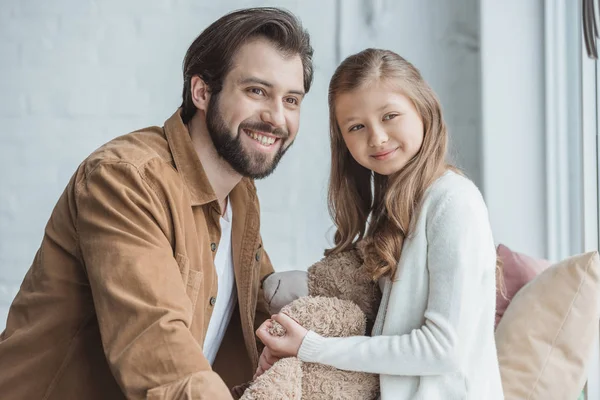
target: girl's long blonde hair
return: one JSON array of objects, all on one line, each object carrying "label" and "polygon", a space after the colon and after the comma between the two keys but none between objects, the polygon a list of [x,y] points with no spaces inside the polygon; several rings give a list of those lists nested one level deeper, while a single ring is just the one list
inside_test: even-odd
[{"label": "girl's long blonde hair", "polygon": [[[348,57],[337,68],[330,82],[328,99],[330,115],[331,170],[328,195],[329,211],[337,228],[334,238],[334,247],[325,251],[325,255],[337,253],[353,247],[359,241],[364,240],[365,263],[374,279],[386,275],[394,277],[400,256],[404,239],[410,235],[414,227],[426,189],[448,169],[459,171],[446,162],[448,135],[447,128],[442,115],[440,103],[434,92],[411,63],[392,51],[370,48]],[[374,81],[380,81],[395,88],[411,100],[422,119],[424,131],[423,143],[419,151],[400,171],[388,176],[377,174],[360,165],[354,160],[345,144],[336,117],[336,99],[340,94],[350,92]]]}]

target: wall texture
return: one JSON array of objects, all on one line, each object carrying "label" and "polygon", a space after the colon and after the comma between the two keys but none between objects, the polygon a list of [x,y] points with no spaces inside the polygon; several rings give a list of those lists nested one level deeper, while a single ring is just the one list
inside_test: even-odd
[{"label": "wall texture", "polygon": [[114,0],[2,0],[0,11],[0,198],[0,331],[4,326],[8,308],[41,240],[44,226],[55,203],[77,165],[94,149],[114,137],[145,126],[162,124],[180,104],[182,58],[189,44],[204,27],[227,11],[253,5],[277,5],[287,8],[299,16],[312,35],[315,52],[315,79],[313,88],[304,103],[300,135],[272,177],[258,183],[263,215],[262,232],[266,246],[277,269],[304,269],[320,258],[333,232],[326,206],[329,153],[326,97],[328,81],[341,58],[368,46],[387,47],[400,53],[419,67],[440,97],[451,132],[454,158],[480,186],[482,182],[480,116],[479,0],[436,1],[406,0],[265,1],[129,0],[125,2]]}]

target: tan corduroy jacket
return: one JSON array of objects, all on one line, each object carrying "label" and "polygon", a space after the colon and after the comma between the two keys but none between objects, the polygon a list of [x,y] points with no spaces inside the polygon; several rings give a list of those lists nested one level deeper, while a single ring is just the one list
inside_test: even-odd
[{"label": "tan corduroy jacket", "polygon": [[239,302],[212,370],[201,351],[217,292],[217,278],[213,262],[220,238],[220,207],[178,111],[162,127],[151,127],[114,139],[93,153],[80,165],[58,202],[45,229],[42,244],[9,311],[6,329],[0,336],[0,396],[3,400],[132,399],[231,399],[228,387],[250,380],[259,359],[255,333],[257,310],[266,310],[260,284],[261,279],[273,270],[263,247],[259,231],[259,207],[255,186],[251,180],[243,179],[232,191],[229,198],[233,210],[232,244],[235,275]]}]

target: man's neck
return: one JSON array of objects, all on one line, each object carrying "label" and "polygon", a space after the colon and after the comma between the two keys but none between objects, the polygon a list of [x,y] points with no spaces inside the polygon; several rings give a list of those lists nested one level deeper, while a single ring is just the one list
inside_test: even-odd
[{"label": "man's neck", "polygon": [[206,175],[214,191],[220,206],[222,214],[225,214],[226,199],[229,194],[242,178],[241,175],[233,170],[229,163],[219,156],[214,146],[213,142],[207,129],[204,120],[196,116],[188,123],[188,129],[196,152],[202,163]]}]

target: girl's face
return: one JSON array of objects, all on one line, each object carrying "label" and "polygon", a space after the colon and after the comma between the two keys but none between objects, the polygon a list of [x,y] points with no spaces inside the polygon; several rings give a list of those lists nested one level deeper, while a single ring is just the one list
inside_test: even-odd
[{"label": "girl's face", "polygon": [[359,87],[352,91],[343,93],[337,96],[335,102],[335,115],[345,143],[354,159],[362,166],[381,175],[389,175],[399,171],[418,153],[423,142],[424,134],[423,122],[412,101],[391,85],[383,81],[376,81]]}]

